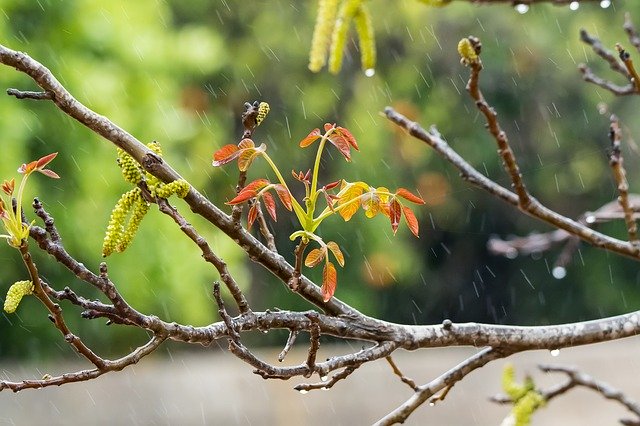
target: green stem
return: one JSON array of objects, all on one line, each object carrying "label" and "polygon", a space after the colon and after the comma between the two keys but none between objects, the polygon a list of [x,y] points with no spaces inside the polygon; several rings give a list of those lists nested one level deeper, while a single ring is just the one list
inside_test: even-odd
[{"label": "green stem", "polygon": [[335,128],[331,128],[323,135],[320,141],[317,152],[314,165],[312,178],[311,189],[309,197],[310,201],[310,208],[308,211],[309,216],[312,217],[315,209],[315,206],[318,195],[317,187],[318,181],[319,169],[321,157],[325,144],[329,137],[333,132]]},{"label": "green stem", "polygon": [[270,166],[276,175],[279,181],[287,190],[291,196],[291,200],[293,209],[301,225],[304,229],[309,220],[301,205],[297,201],[293,196],[279,170],[275,164],[271,159],[266,153],[262,153],[262,155]]}]

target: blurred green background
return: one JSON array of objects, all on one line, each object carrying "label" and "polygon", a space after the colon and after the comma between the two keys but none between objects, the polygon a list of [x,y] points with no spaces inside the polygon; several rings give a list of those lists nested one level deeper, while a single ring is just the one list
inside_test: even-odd
[{"label": "blurred green background", "polygon": [[[493,142],[464,89],[469,71],[459,64],[456,46],[459,39],[472,33],[482,39],[485,70],[480,83],[487,99],[498,110],[531,192],[547,205],[573,218],[614,199],[617,194],[607,165],[608,115],[598,112],[605,107],[619,115],[624,126],[626,160],[632,191],[638,188],[638,152],[633,140],[640,132],[636,98],[618,98],[582,81],[576,66],[585,61],[604,76],[625,84],[577,39],[580,27],[600,36],[610,49],[617,42],[628,44],[621,25],[626,10],[640,23],[640,4],[633,0],[617,0],[607,9],[594,2],[571,12],[568,7],[536,6],[523,15],[507,5],[477,7],[460,1],[443,8],[431,8],[414,1],[370,0],[379,51],[375,77],[367,78],[360,69],[356,42],[349,44],[341,74],[309,73],[307,62],[317,2],[257,1],[153,1],[3,0],[0,6],[0,38],[7,47],[25,51],[50,68],[72,94],[143,141],[160,140],[167,159],[186,179],[220,205],[233,196],[237,167],[211,168],[211,154],[222,145],[237,142],[241,133],[239,116],[246,101],[263,100],[271,104],[271,114],[255,134],[256,143],[264,142],[284,173],[311,168],[314,152],[296,149],[297,141],[325,122],[336,122],[352,130],[361,148],[349,165],[331,148],[322,159],[325,183],[341,178],[420,191],[428,203],[415,209],[421,225],[421,239],[414,238],[404,224],[394,238],[385,217],[366,220],[361,212],[347,224],[337,217],[326,221],[319,234],[340,244],[348,260],[338,271],[338,297],[365,313],[396,322],[427,324],[450,320],[516,324],[546,324],[595,318],[638,309],[640,276],[635,262],[583,245],[569,266],[566,278],[557,281],[549,273],[559,251],[514,259],[491,256],[485,246],[490,236],[522,235],[551,229],[461,181],[456,172],[424,146],[395,129],[378,113],[389,104],[426,126],[436,124],[449,143],[478,168],[503,185],[508,185]],[[38,195],[55,218],[65,245],[76,258],[95,271],[99,263],[103,234],[112,206],[128,187],[119,175],[114,147],[46,103],[0,96],[1,177],[12,178],[19,164],[53,151],[61,152],[51,167],[63,177],[57,182],[39,176],[30,181],[29,197]],[[200,258],[198,249],[166,218],[152,208],[128,251],[108,257],[110,276],[134,308],[170,320],[202,326],[216,320],[216,307],[209,294],[217,273]],[[173,201],[227,262],[255,308],[310,309],[309,305],[248,260],[229,239],[196,217],[179,201]],[[0,356],[48,358],[70,353],[36,301],[30,298],[13,314],[0,316]],[[66,318],[87,343],[113,355],[140,343],[146,336],[137,330],[104,326],[104,321],[82,321],[76,308],[64,304]],[[67,285],[90,299],[101,296],[37,250],[35,255],[42,275],[59,289]],[[0,293],[27,276],[16,251],[7,247],[0,249]],[[296,228],[279,206],[280,220],[272,225],[280,252],[291,261],[293,246],[287,237]],[[36,89],[31,80],[5,66],[0,69],[0,88]],[[600,227],[609,234],[625,237],[623,222]],[[268,172],[262,161],[250,169],[250,179]],[[304,272],[319,281],[321,269]],[[270,332],[271,343],[283,336]]]}]

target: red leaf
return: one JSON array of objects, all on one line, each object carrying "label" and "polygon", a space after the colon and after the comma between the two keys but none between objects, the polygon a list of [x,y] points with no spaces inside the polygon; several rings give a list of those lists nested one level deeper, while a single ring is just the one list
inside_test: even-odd
[{"label": "red leaf", "polygon": [[330,190],[336,187],[341,184],[342,180],[339,180],[328,184],[323,187],[324,190]]},{"label": "red leaf", "polygon": [[257,204],[253,204],[255,205],[252,205],[248,213],[248,218],[247,223],[248,221],[247,227],[250,231],[252,225],[256,219],[258,214]]},{"label": "red leaf", "polygon": [[262,194],[262,196],[263,200],[268,213],[272,217],[274,221],[277,221],[276,208],[275,201],[273,197],[269,192],[266,192]]},{"label": "red leaf", "polygon": [[337,148],[347,161],[351,161],[350,146],[348,142],[341,136],[335,133],[329,136],[329,141]]},{"label": "red leaf", "polygon": [[326,249],[324,248],[320,249],[316,248],[309,252],[305,260],[305,266],[312,268],[319,264],[325,257],[326,253]]},{"label": "red leaf", "polygon": [[319,138],[321,137],[321,133],[319,129],[317,128],[313,130],[299,143],[300,147],[304,148],[310,145],[314,142]]},{"label": "red leaf", "polygon": [[37,160],[36,164],[36,168],[38,169],[42,169],[43,168],[47,165],[56,157],[58,153],[56,152],[47,155]]},{"label": "red leaf", "polygon": [[336,196],[329,194],[325,191],[323,191],[323,192],[327,205],[332,212],[334,212],[335,211],[334,206],[334,202],[340,198]]},{"label": "red leaf", "polygon": [[414,235],[419,238],[419,225],[415,215],[414,214],[411,209],[408,208],[403,206],[403,211],[405,218],[406,221],[409,228]]},{"label": "red leaf", "polygon": [[226,164],[234,160],[240,153],[240,152],[237,146],[232,144],[229,144],[224,146],[214,153],[213,158],[214,160],[212,164],[215,168],[216,167]]},{"label": "red leaf", "polygon": [[395,234],[398,228],[400,220],[401,220],[402,212],[400,203],[394,198],[391,202],[389,206],[390,210],[389,211],[389,216],[393,233]]},{"label": "red leaf", "polygon": [[404,188],[400,188],[396,191],[396,195],[401,197],[411,202],[418,204],[425,204],[425,202],[423,199]]},{"label": "red leaf", "polygon": [[325,133],[326,132],[335,127],[336,127],[336,124],[334,123],[325,123],[324,126]]},{"label": "red leaf", "polygon": [[239,193],[238,193],[236,197],[229,201],[224,204],[230,205],[234,205],[242,203],[256,196],[257,195],[257,191],[253,190],[243,190]]},{"label": "red leaf", "polygon": [[335,267],[331,262],[327,262],[323,270],[323,281],[321,290],[322,292],[324,302],[328,302],[331,298],[335,292],[336,287],[337,283],[337,275]]},{"label": "red leaf", "polygon": [[266,186],[270,183],[269,180],[265,179],[256,179],[244,187],[240,192],[242,192],[248,190],[253,190],[258,191]]},{"label": "red leaf", "polygon": [[343,127],[339,127],[338,126],[337,131],[355,150],[359,151],[359,149],[356,141],[354,137],[350,132],[350,131]]},{"label": "red leaf", "polygon": [[287,210],[291,211],[292,209],[291,195],[285,186],[280,184],[278,184],[273,186],[280,200],[284,206]]}]

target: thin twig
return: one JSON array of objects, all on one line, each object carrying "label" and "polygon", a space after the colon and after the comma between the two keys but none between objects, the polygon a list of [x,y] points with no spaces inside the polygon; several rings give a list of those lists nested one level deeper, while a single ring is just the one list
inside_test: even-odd
[{"label": "thin twig", "polygon": [[415,392],[419,390],[417,384],[411,379],[404,375],[400,369],[398,368],[393,359],[392,356],[387,356],[386,359],[387,361],[390,365],[395,375],[397,375],[403,383],[407,384],[411,389]]},{"label": "thin twig", "polygon": [[38,389],[51,386],[59,386],[65,384],[90,380],[112,371],[120,371],[125,368],[138,362],[147,355],[155,351],[166,338],[166,336],[162,336],[154,335],[148,343],[143,346],[139,347],[127,355],[119,359],[111,361],[105,360],[104,367],[88,370],[84,370],[73,373],[66,373],[60,376],[33,380],[25,380],[16,382],[8,381],[0,381],[0,390],[9,389],[16,392],[26,389]]},{"label": "thin twig", "polygon": [[52,100],[54,95],[53,92],[49,91],[36,92],[32,91],[23,91],[11,88],[9,88],[6,92],[8,95],[16,97],[18,99],[46,100]]},{"label": "thin twig", "polygon": [[631,77],[631,81],[634,85],[637,92],[640,92],[640,79],[634,65],[630,54],[626,51],[623,48],[618,42],[616,45],[616,50],[618,51],[620,59],[622,60],[629,75]]},{"label": "thin twig", "polygon": [[234,325],[233,320],[229,315],[226,310],[220,292],[220,284],[216,281],[213,286],[213,295],[216,302],[218,306],[218,313],[227,327],[229,339],[235,343],[240,344],[240,336]]},{"label": "thin twig", "polygon": [[[520,208],[526,209],[530,201],[530,197],[523,182],[521,173],[513,152],[509,143],[506,132],[502,129],[497,118],[497,112],[486,101],[479,87],[479,79],[480,73],[483,69],[482,62],[478,56],[478,60],[468,63],[471,70],[469,79],[466,88],[470,95],[475,101],[476,106],[482,113],[485,117],[488,130],[494,138],[498,146],[498,153],[502,159],[504,167],[511,179],[513,189],[518,196]],[[480,41],[474,37],[469,37],[469,39],[479,53],[480,51]]]},{"label": "thin twig", "polygon": [[459,364],[427,384],[419,386],[418,389],[411,398],[375,423],[378,426],[402,423],[419,407],[427,401],[440,390],[450,387],[457,382],[461,380],[473,371],[496,359],[507,357],[513,353],[489,347],[482,350]]},{"label": "thin twig", "polygon": [[624,30],[627,34],[629,41],[638,51],[640,54],[640,36],[635,28],[631,19],[631,15],[627,12],[625,14],[625,18],[623,26]]},{"label": "thin twig", "polygon": [[313,390],[327,390],[333,387],[338,381],[345,379],[360,367],[363,364],[355,364],[345,368],[341,371],[333,375],[325,381],[317,382],[319,383],[305,383],[296,385],[293,389],[301,392],[307,392]]},{"label": "thin twig", "polygon": [[289,335],[286,343],[283,349],[278,356],[278,361],[281,362],[283,361],[290,350],[293,346],[299,333],[299,331],[297,330],[293,330],[293,329],[289,331]]},{"label": "thin twig", "polygon": [[611,149],[609,157],[609,162],[612,169],[613,175],[616,182],[619,195],[618,200],[621,208],[624,213],[624,217],[629,237],[629,241],[633,244],[637,244],[638,240],[637,235],[637,225],[634,216],[633,208],[630,203],[628,190],[629,186],[626,176],[626,171],[624,167],[624,161],[621,149],[621,131],[618,118],[613,114],[610,119],[611,122],[609,135],[611,143]]}]

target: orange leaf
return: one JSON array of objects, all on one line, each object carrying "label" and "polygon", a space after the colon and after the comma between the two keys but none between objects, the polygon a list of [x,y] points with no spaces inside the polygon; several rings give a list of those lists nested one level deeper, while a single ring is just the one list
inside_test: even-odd
[{"label": "orange leaf", "polygon": [[414,214],[411,209],[408,208],[403,206],[403,211],[405,219],[409,228],[414,235],[419,238],[419,225],[415,215]]},{"label": "orange leaf", "polygon": [[291,195],[285,186],[280,184],[278,184],[273,186],[280,200],[284,206],[287,210],[291,211],[292,209]]},{"label": "orange leaf", "polygon": [[254,143],[251,139],[247,138],[241,140],[238,145],[238,148],[242,150],[242,149],[246,149],[255,148],[255,144]]},{"label": "orange leaf", "polygon": [[2,190],[8,195],[12,195],[15,187],[15,179],[12,178],[10,181],[5,180],[2,184]]},{"label": "orange leaf", "polygon": [[343,267],[345,262],[344,257],[337,243],[331,241],[327,243],[327,246],[331,251],[336,259],[338,263],[341,267]]},{"label": "orange leaf", "polygon": [[335,292],[336,287],[337,283],[337,274],[336,270],[334,266],[331,262],[327,262],[323,270],[323,281],[321,291],[322,289],[323,298],[324,302],[328,302],[331,298]]},{"label": "orange leaf", "polygon": [[396,191],[396,195],[401,197],[411,202],[418,204],[425,204],[425,201],[421,198],[420,197],[415,195],[406,189],[404,188],[400,188]]},{"label": "orange leaf", "polygon": [[277,221],[275,201],[273,197],[269,192],[266,192],[262,194],[262,196],[263,200],[268,213],[272,217],[274,221]]},{"label": "orange leaf", "polygon": [[225,204],[230,205],[234,205],[242,203],[256,196],[257,195],[257,191],[249,189],[250,190],[243,190],[235,197],[231,200],[225,203]]},{"label": "orange leaf", "polygon": [[299,146],[303,148],[304,148],[310,145],[314,142],[319,138],[321,137],[321,134],[320,129],[316,128],[316,129],[312,130],[304,139],[300,141]]},{"label": "orange leaf", "polygon": [[305,260],[305,266],[312,268],[319,264],[325,257],[326,253],[325,252],[326,248],[319,249],[315,249],[311,250],[308,254]]},{"label": "orange leaf", "polygon": [[269,180],[265,179],[256,179],[244,187],[240,192],[241,192],[249,190],[253,190],[257,191],[263,188],[269,184]]},{"label": "orange leaf", "polygon": [[325,133],[326,132],[335,127],[336,127],[336,124],[334,123],[325,123],[324,126]]},{"label": "orange leaf", "polygon": [[248,221],[247,219],[248,224],[247,228],[250,230],[252,226],[252,225],[256,219],[258,214],[257,204],[253,204],[255,205],[252,205],[248,213]]},{"label": "orange leaf", "polygon": [[237,146],[232,144],[229,144],[224,146],[217,151],[213,155],[213,166],[216,167],[220,166],[232,161],[240,154],[239,150]]},{"label": "orange leaf", "polygon": [[401,206],[399,202],[394,198],[391,202],[389,206],[390,207],[389,216],[391,222],[391,226],[394,234],[396,233],[401,219],[402,213]]}]

